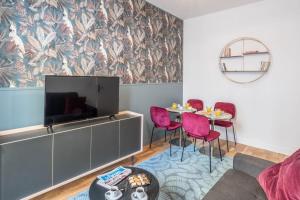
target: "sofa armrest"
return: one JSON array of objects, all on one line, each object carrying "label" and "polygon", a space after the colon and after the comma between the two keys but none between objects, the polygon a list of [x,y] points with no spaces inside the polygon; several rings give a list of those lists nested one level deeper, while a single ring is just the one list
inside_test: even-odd
[{"label": "sofa armrest", "polygon": [[266,168],[270,166],[275,164],[276,163],[259,158],[243,154],[239,153],[238,153],[234,156],[233,163],[233,167],[234,169],[245,173],[255,178],[256,178],[258,174]]}]

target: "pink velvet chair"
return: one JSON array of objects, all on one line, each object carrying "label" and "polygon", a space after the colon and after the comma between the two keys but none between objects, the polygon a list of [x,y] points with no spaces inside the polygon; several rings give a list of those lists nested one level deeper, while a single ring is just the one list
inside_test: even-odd
[{"label": "pink velvet chair", "polygon": [[[217,139],[218,140],[218,144],[221,161],[222,161],[222,156],[221,152],[219,139],[220,133],[216,131],[210,130],[210,126],[208,118],[207,118],[203,116],[192,113],[183,113],[182,118],[182,126],[187,136],[196,139],[200,139],[204,141],[209,143],[209,161],[210,173],[211,171],[211,142]],[[182,153],[181,160],[181,162],[183,158],[184,148],[185,148],[186,136],[184,139],[184,143]]]},{"label": "pink velvet chair", "polygon": [[[232,115],[232,119],[235,118],[236,113],[236,109],[234,104],[230,103],[222,102],[217,102],[214,107],[215,111],[217,109],[219,109],[223,111]],[[226,132],[227,150],[228,152],[229,150],[228,140],[228,136],[227,129],[231,127],[232,127],[234,138],[235,146],[236,144],[236,137],[235,132],[234,125],[232,121],[216,120],[214,124],[216,126],[224,127]]]},{"label": "pink velvet chair", "polygon": [[198,111],[204,110],[203,109],[203,101],[198,99],[190,99],[186,102],[190,104],[190,106]]},{"label": "pink velvet chair", "polygon": [[[153,106],[150,109],[150,111],[151,119],[154,124],[152,131],[150,143],[150,148],[151,148],[154,130],[156,128],[160,129],[165,131],[165,142],[166,140],[167,131],[172,131],[176,132],[176,130],[182,126],[181,123],[173,121],[171,121],[169,114],[169,112],[164,108]],[[170,136],[171,138],[171,135]]]}]

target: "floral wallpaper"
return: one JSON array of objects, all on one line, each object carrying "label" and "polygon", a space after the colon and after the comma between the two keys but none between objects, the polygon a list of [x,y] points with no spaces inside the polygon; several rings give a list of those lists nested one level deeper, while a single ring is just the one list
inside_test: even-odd
[{"label": "floral wallpaper", "polygon": [[1,0],[0,5],[0,87],[38,87],[43,86],[44,74],[73,75],[95,75],[120,76],[123,84],[182,82],[182,57],[183,21],[142,0]]}]

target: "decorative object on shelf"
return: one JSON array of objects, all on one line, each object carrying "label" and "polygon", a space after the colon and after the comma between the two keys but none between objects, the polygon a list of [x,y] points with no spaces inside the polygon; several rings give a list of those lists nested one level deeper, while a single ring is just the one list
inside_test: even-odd
[{"label": "decorative object on shelf", "polygon": [[272,56],[270,50],[264,43],[257,39],[249,37],[243,37],[234,40],[228,43],[222,50],[220,54],[219,61],[220,70],[224,74],[227,79],[236,83],[250,83],[255,81],[261,78],[269,70],[271,63]]},{"label": "decorative object on shelf", "polygon": [[227,63],[222,63],[220,66],[222,72],[227,71],[226,64]]},{"label": "decorative object on shelf", "polygon": [[266,62],[262,61],[261,64],[261,70],[263,71],[267,71],[270,65],[270,62]]}]

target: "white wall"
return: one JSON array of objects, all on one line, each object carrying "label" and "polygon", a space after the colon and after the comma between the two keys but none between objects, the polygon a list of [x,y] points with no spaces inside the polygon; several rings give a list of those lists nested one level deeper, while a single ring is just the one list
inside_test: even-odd
[{"label": "white wall", "polygon": [[[191,19],[184,21],[184,79],[183,91],[184,101],[190,98],[202,98],[207,105],[212,105],[217,101],[226,101],[235,103],[237,108],[237,117],[236,121],[237,129],[237,142],[249,145],[287,154],[291,153],[300,147],[300,131],[297,125],[300,124],[300,0],[266,0],[264,1]],[[261,79],[253,83],[243,85],[234,83],[227,80],[219,70],[218,61],[218,57],[221,50],[225,44],[234,39],[242,36],[247,36],[257,38],[264,42],[271,50],[273,58],[272,64],[268,73]],[[224,131],[221,136],[224,137]]]}]

